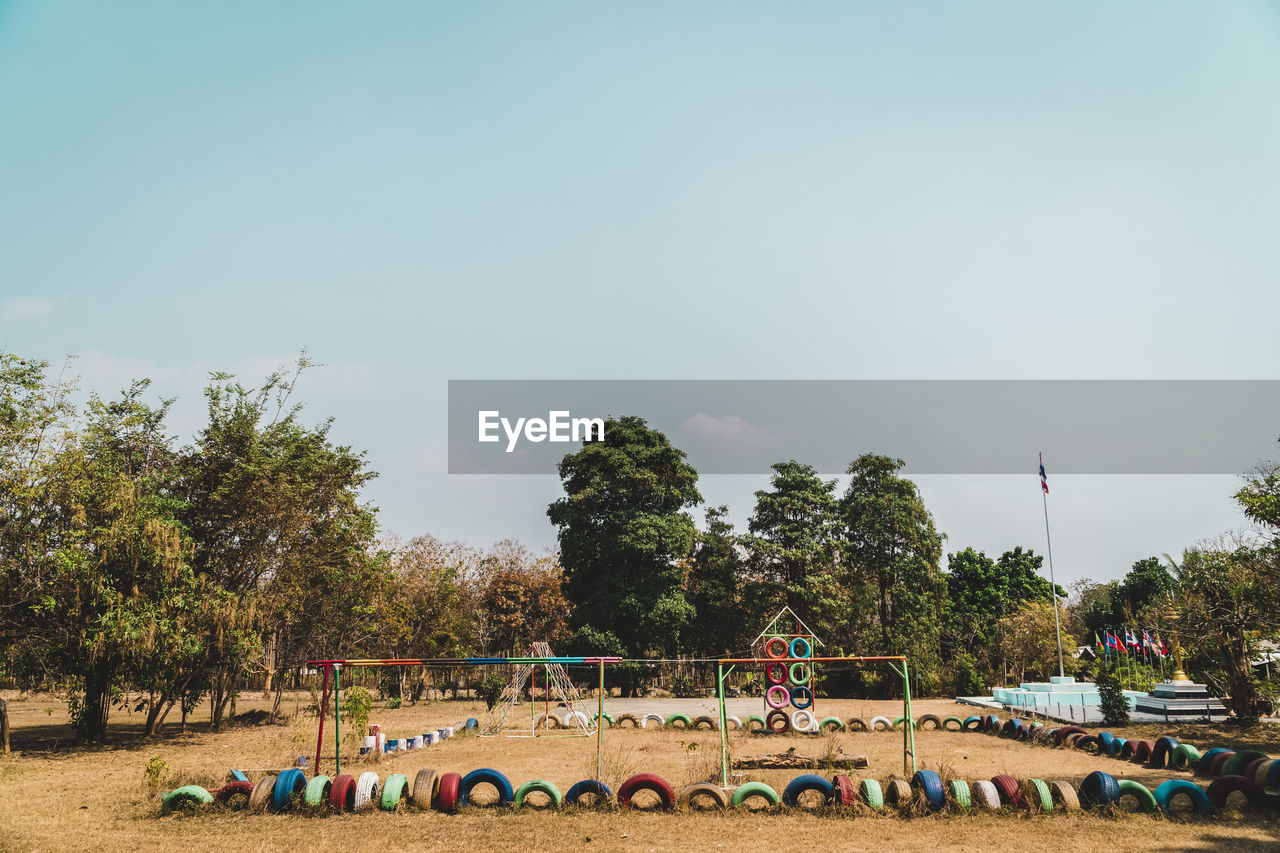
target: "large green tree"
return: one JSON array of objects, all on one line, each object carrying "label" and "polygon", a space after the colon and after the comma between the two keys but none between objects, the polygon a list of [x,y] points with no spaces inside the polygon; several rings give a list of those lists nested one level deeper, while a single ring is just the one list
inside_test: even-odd
[{"label": "large green tree", "polygon": [[706,531],[699,531],[697,549],[691,563],[687,579],[687,595],[696,612],[689,630],[686,645],[698,654],[715,655],[738,649],[745,632],[740,586],[742,567],[741,545],[732,525],[727,519],[728,508],[723,505],[706,509]]},{"label": "large green tree", "polygon": [[695,470],[685,460],[684,452],[672,446],[665,435],[649,427],[641,417],[626,416],[605,421],[605,439],[588,441],[580,451],[565,456],[558,467],[566,496],[550,504],[547,517],[557,526],[561,561],[565,575],[565,595],[574,608],[574,628],[589,627],[617,638],[629,653],[674,652],[679,646],[682,631],[695,615],[684,593],[684,562],[693,552],[697,530],[686,509],[701,502]]}]

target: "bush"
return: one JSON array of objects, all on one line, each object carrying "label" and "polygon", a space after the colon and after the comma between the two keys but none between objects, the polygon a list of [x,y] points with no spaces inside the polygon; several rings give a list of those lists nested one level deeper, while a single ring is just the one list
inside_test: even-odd
[{"label": "bush", "polygon": [[389,699],[387,703],[387,709],[400,709],[402,702],[399,697],[394,697]]},{"label": "bush", "polygon": [[699,694],[696,681],[692,675],[685,673],[675,677],[672,682],[672,692],[676,697],[685,698],[696,698]]},{"label": "bush", "polygon": [[367,732],[370,712],[373,704],[372,696],[366,688],[357,685],[349,688],[345,692],[343,698],[343,711],[344,717],[355,734],[357,739],[361,738]]},{"label": "bush", "polygon": [[971,696],[986,695],[985,686],[983,678],[973,657],[964,653],[958,653],[955,658],[953,674],[953,688],[956,696]]},{"label": "bush", "polygon": [[1100,709],[1104,718],[1104,724],[1110,726],[1126,725],[1130,722],[1128,701],[1125,696],[1114,664],[1105,664],[1099,667],[1096,683],[1100,698]]},{"label": "bush", "polygon": [[487,708],[491,710],[498,702],[506,685],[506,681],[501,675],[491,674],[482,680],[476,688],[476,695],[486,703]]}]

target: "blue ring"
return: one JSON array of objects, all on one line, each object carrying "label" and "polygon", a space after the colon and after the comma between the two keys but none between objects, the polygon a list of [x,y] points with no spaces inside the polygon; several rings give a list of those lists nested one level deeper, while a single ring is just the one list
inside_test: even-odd
[{"label": "blue ring", "polygon": [[[797,686],[790,691],[791,704],[798,710],[805,710],[812,706],[814,700],[814,696],[812,690],[805,686]],[[803,695],[806,700],[802,705],[799,699]]]},{"label": "blue ring", "polygon": [[[795,637],[790,644],[789,650],[791,658],[806,658],[810,657],[812,653],[812,649],[811,645],[807,639],[803,637]],[[797,645],[803,644],[803,653],[797,651]]]}]

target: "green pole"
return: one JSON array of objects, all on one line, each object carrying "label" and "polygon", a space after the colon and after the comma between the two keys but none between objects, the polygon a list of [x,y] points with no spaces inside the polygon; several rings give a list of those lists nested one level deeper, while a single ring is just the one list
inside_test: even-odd
[{"label": "green pole", "polygon": [[340,665],[334,665],[334,695],[335,707],[334,716],[335,756],[335,778],[341,773],[340,754]]},{"label": "green pole", "polygon": [[719,709],[719,727],[721,746],[722,778],[722,786],[727,787],[729,783],[730,754],[727,733],[727,716],[725,704],[725,687],[724,682],[726,675],[722,664],[717,661],[717,694]]},{"label": "green pole", "polygon": [[914,734],[914,719],[912,709],[908,665],[905,658],[902,663],[902,670],[904,689],[904,773],[908,772],[907,765],[907,757],[910,757],[910,773],[914,776],[916,769]]}]

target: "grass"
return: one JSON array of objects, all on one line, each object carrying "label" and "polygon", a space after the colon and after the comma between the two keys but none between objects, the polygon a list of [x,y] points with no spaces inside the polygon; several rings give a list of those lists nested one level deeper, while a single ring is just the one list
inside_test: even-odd
[{"label": "grass", "polygon": [[[927,849],[1143,850],[1279,849],[1275,817],[1230,814],[1207,820],[1174,820],[1138,815],[920,815],[909,818],[863,810],[654,814],[616,811],[513,812],[475,808],[458,815],[411,812],[352,815],[253,815],[223,810],[159,817],[159,791],[191,783],[217,788],[233,766],[255,776],[291,765],[298,754],[315,754],[315,721],[301,716],[283,725],[240,727],[216,734],[196,723],[189,733],[148,741],[139,737],[140,715],[116,719],[117,742],[105,747],[70,748],[64,711],[47,697],[10,701],[15,754],[0,759],[0,850],[120,850],[241,848],[258,849],[506,847],[541,851],[583,845],[593,849],[748,850],[806,845],[814,849]],[[390,754],[377,763],[345,764],[343,769],[414,774],[423,767],[464,772],[487,765],[505,772],[515,785],[532,778],[548,779],[564,791],[577,780],[597,776],[594,740],[570,737],[466,737],[418,751]],[[944,777],[974,780],[1002,774],[1077,782],[1097,768],[1153,786],[1167,778],[1192,778],[1185,774],[975,734],[923,731],[916,734],[918,765],[940,771]],[[607,730],[602,757],[604,780],[613,787],[635,772],[659,772],[675,787],[719,777],[719,734],[705,731],[655,731],[651,729]],[[808,756],[867,755],[869,766],[853,775],[885,780],[903,773],[900,733],[839,733],[818,737],[733,735],[734,756],[771,754],[792,747]],[[371,718],[393,737],[482,716],[476,704],[452,701],[389,709],[376,705]],[[1280,752],[1280,737],[1273,726],[1242,731],[1233,727],[1132,727],[1117,734],[1150,738],[1172,731],[1197,745],[1230,744]],[[860,701],[822,702],[824,714],[897,716],[900,704]],[[736,770],[737,780],[759,779],[779,790],[801,770]],[[951,702],[917,701],[915,713],[965,714]],[[239,710],[258,707],[245,699]]]}]

